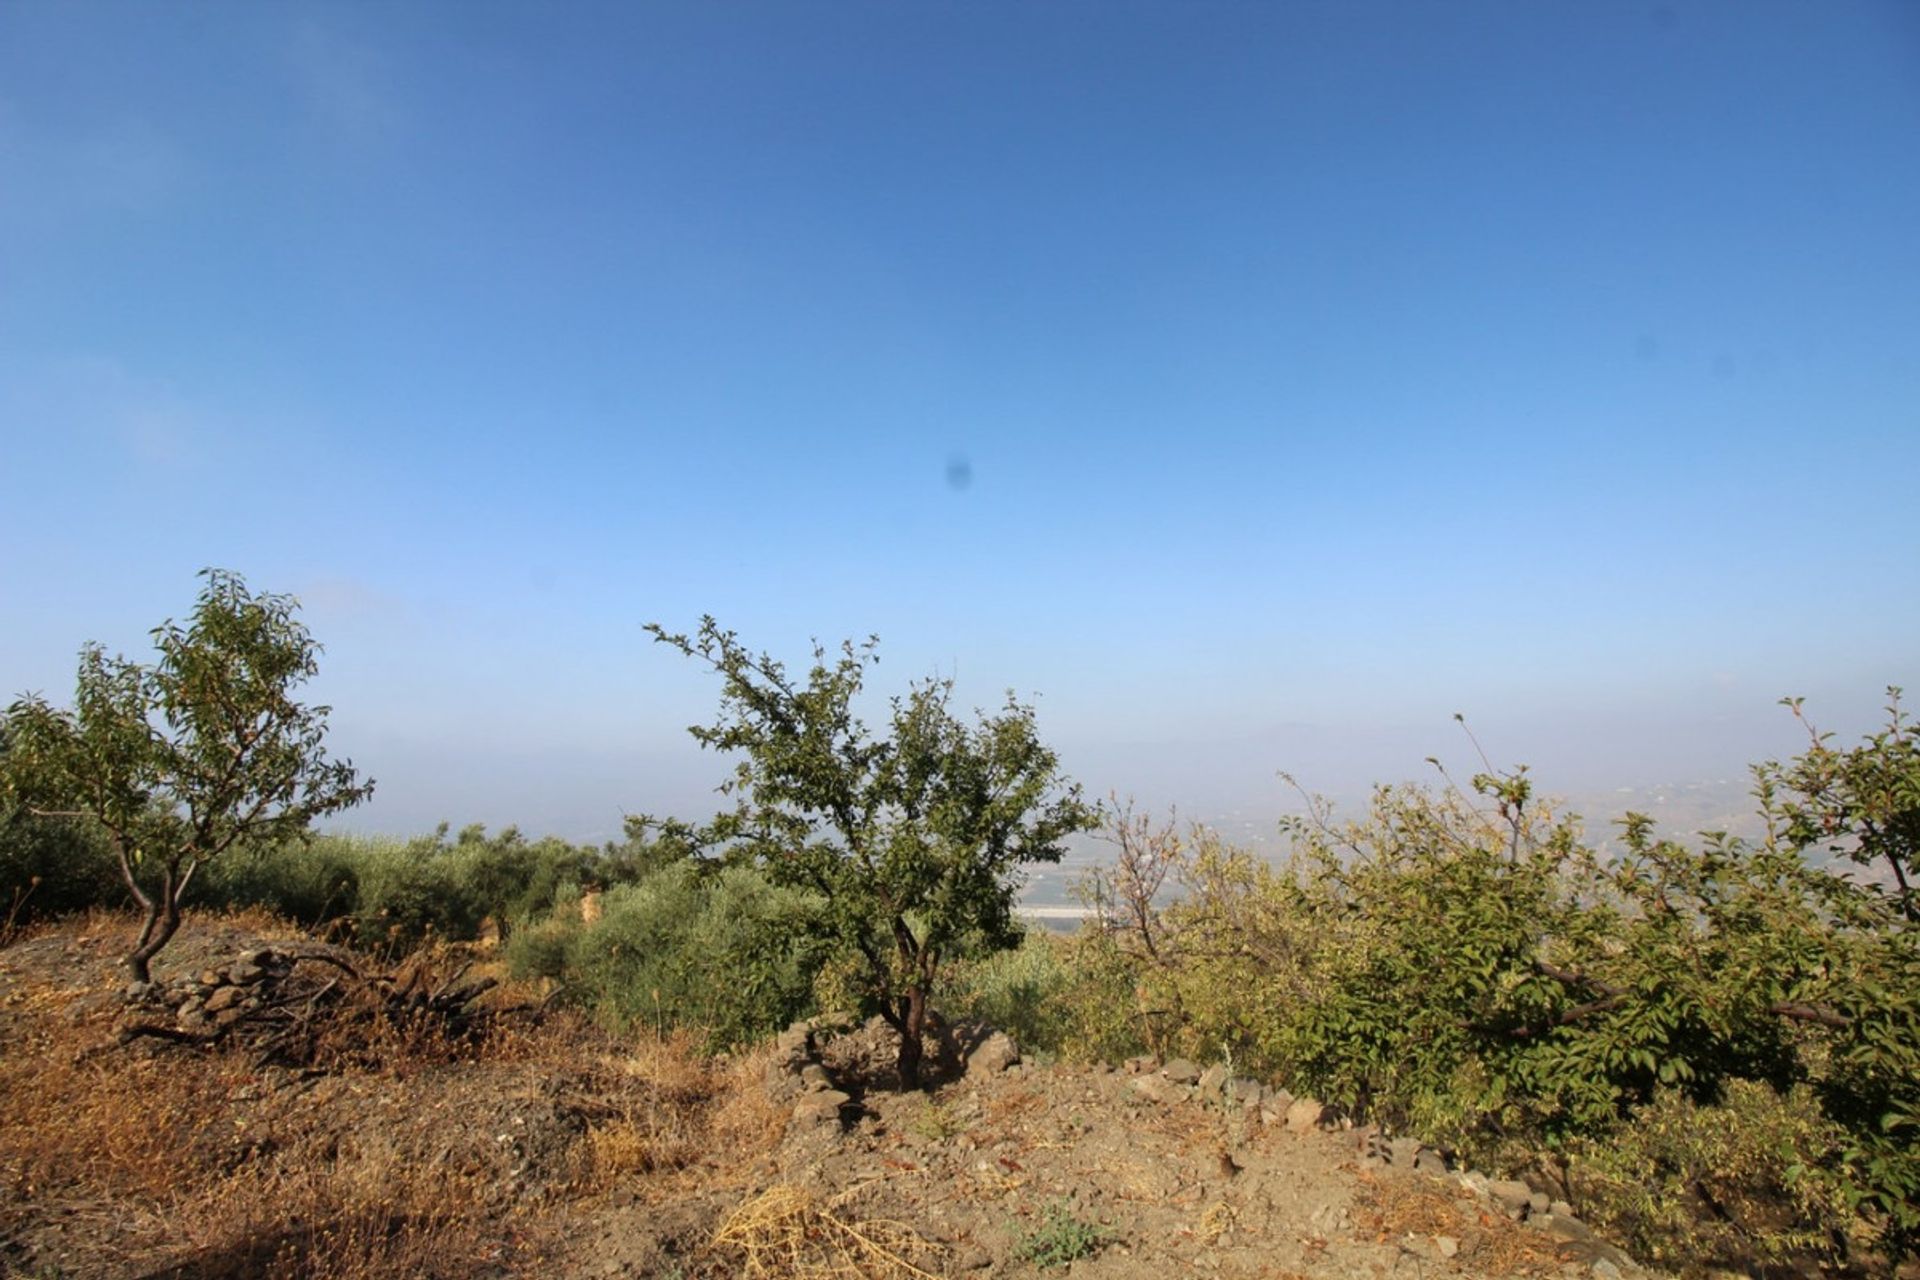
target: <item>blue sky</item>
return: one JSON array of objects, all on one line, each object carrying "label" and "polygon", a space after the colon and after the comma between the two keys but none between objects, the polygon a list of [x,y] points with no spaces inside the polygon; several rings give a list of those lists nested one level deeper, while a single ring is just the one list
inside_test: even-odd
[{"label": "blue sky", "polygon": [[1913,478],[1920,473],[1920,8],[1896,4],[1312,4],[52,5],[0,6],[0,679],[61,697],[83,640],[138,651],[150,626],[189,607],[202,565],[299,595],[328,654],[317,692],[336,706],[334,744],[382,782],[351,825],[406,832],[444,817],[590,834],[615,830],[622,810],[697,811],[719,770],[681,732],[712,709],[714,687],[640,631],[713,613],[757,647],[803,659],[810,637],[882,636],[882,689],[937,670],[980,705],[1019,689],[1081,779],[1203,814],[1278,812],[1278,768],[1337,793],[1460,754],[1459,710],[1494,754],[1571,793],[1722,776],[1796,743],[1777,696],[1802,692],[1837,730],[1867,729],[1887,683],[1920,684]]}]

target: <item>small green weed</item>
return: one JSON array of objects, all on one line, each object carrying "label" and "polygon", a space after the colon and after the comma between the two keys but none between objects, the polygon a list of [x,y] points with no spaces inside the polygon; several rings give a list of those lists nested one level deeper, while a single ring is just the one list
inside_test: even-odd
[{"label": "small green weed", "polygon": [[1110,1240],[1109,1233],[1100,1226],[1076,1218],[1067,1202],[1056,1200],[1047,1206],[1040,1224],[1022,1238],[1014,1255],[1045,1270],[1062,1266],[1095,1253]]},{"label": "small green weed", "polygon": [[959,1133],[965,1127],[960,1118],[948,1107],[929,1098],[923,1104],[920,1112],[909,1121],[907,1127],[910,1132],[929,1141],[943,1142]]}]

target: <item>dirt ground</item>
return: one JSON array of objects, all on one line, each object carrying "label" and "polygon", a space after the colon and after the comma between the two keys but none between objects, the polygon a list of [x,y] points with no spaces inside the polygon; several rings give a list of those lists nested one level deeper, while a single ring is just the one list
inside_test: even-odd
[{"label": "dirt ground", "polygon": [[[147,1280],[163,1277],[660,1277],[785,1276],[1362,1277],[1613,1277],[1635,1271],[1614,1249],[1512,1220],[1495,1201],[1451,1179],[1372,1165],[1360,1136],[1186,1091],[1141,1086],[1157,1064],[1093,1068],[976,1063],[922,1094],[888,1088],[886,1038],[874,1028],[808,1037],[812,1052],[795,1056],[793,1035],[751,1054],[710,1059],[684,1041],[618,1041],[502,985],[467,1007],[488,1014],[455,1036],[436,1031],[439,1010],[394,1022],[398,994],[454,991],[475,957],[443,956],[432,979],[369,974],[366,958],[330,950],[259,917],[192,922],[156,964],[157,988],[130,999],[113,960],[126,944],[126,921],[100,917],[61,925],[0,952],[0,1275]],[[341,999],[346,968],[378,1001]],[[215,994],[247,968],[246,1001]],[[241,1009],[217,1028],[199,1009]]]}]

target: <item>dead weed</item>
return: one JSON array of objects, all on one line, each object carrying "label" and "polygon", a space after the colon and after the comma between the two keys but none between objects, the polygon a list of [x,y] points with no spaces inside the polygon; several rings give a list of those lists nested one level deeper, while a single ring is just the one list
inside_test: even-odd
[{"label": "dead weed", "polygon": [[6,1098],[6,1124],[0,1127],[0,1175],[15,1210],[70,1187],[84,1186],[114,1197],[162,1198],[179,1187],[181,1163],[206,1146],[227,1081],[222,1073],[182,1072],[174,1064],[115,1051],[99,1052],[100,1028],[62,1016],[70,1000],[36,1002],[21,1011],[34,1015],[32,1034],[15,1036],[0,1055],[0,1097]]},{"label": "dead weed", "polygon": [[[577,1183],[585,1190],[601,1190],[648,1175],[732,1169],[736,1178],[746,1173],[752,1155],[770,1149],[780,1134],[785,1117],[759,1084],[770,1049],[716,1064],[702,1053],[697,1035],[679,1031],[664,1038],[644,1037],[621,1055],[604,1058],[566,1094],[566,1107],[587,1121]],[[658,1186],[660,1192],[684,1193],[685,1178]]]},{"label": "dead weed", "polygon": [[709,1242],[709,1251],[751,1280],[826,1280],[833,1277],[858,1277],[864,1280],[937,1280],[937,1275],[920,1264],[936,1265],[942,1249],[903,1224],[891,1220],[860,1218],[848,1211],[849,1202],[861,1188],[856,1187],[829,1198],[807,1188],[783,1182],[737,1206],[722,1221]]},{"label": "dead weed", "polygon": [[[473,977],[457,954],[425,957],[387,983],[352,983],[333,965],[312,967],[343,980],[311,1021],[316,1053],[298,1068],[261,1063],[258,1044],[115,1040],[124,1008],[111,967],[122,917],[74,922],[9,953],[0,1006],[0,1273],[13,1266],[71,1275],[139,1274],[152,1280],[346,1280],[540,1273],[532,1264],[562,1240],[572,1198],[620,1181],[642,1201],[663,1201],[692,1187],[740,1184],[754,1175],[751,1158],[779,1141],[783,1118],[760,1086],[765,1053],[715,1063],[689,1035],[622,1044],[574,1014],[550,1010],[461,1037],[432,1015],[394,1017],[396,999],[453,990]],[[209,967],[258,940],[258,932],[203,940]],[[473,1138],[475,1116],[496,1116],[528,1149]],[[437,1106],[441,1082],[459,1082],[458,1106]],[[582,1175],[541,1184],[529,1164]],[[502,986],[489,991],[488,1004],[517,1002],[525,993]],[[891,1237],[846,1223],[885,1251]]]},{"label": "dead weed", "polygon": [[1382,1240],[1408,1236],[1451,1236],[1473,1245],[1474,1266],[1491,1274],[1518,1276],[1556,1273],[1565,1261],[1556,1239],[1526,1228],[1490,1210],[1468,1191],[1446,1184],[1379,1176],[1361,1170],[1355,1210],[1359,1229]]},{"label": "dead weed", "polygon": [[156,1274],[169,1280],[242,1280],[370,1280],[390,1276],[462,1277],[530,1250],[535,1233],[524,1227],[506,1227],[484,1209],[484,1189],[469,1179],[447,1176],[444,1171],[390,1163],[368,1162],[337,1169],[295,1169],[223,1180],[175,1214],[179,1261]]}]

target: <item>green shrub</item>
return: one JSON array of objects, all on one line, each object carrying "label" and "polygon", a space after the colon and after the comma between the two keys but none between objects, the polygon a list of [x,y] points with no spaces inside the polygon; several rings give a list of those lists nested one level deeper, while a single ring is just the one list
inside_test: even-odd
[{"label": "green shrub", "polygon": [[819,903],[808,895],[773,885],[752,869],[680,862],[603,895],[601,918],[591,925],[580,924],[576,908],[564,907],[522,929],[508,944],[509,963],[516,975],[552,977],[564,983],[568,1001],[590,1009],[609,1026],[701,1027],[715,1047],[737,1046],[783,1026],[811,1009],[814,978],[825,952],[818,925]]},{"label": "green shrub", "polygon": [[1615,1235],[1639,1256],[1662,1264],[1750,1269],[1769,1266],[1808,1268],[1842,1262],[1863,1245],[1837,1153],[1845,1146],[1845,1131],[1822,1115],[1816,1098],[1804,1085],[1782,1095],[1759,1081],[1733,1080],[1719,1105],[1698,1103],[1680,1090],[1666,1090],[1608,1138],[1579,1143],[1569,1163],[1570,1188],[1584,1217]]},{"label": "green shrub", "polygon": [[1069,1039],[1067,990],[1074,977],[1063,957],[1061,940],[1043,930],[1032,930],[1011,950],[995,952],[955,966],[935,998],[949,1020],[974,1019],[1008,1032],[1024,1050],[1058,1054]]},{"label": "green shrub", "polygon": [[942,1143],[965,1131],[965,1121],[948,1105],[927,1096],[922,1102],[918,1113],[906,1123],[908,1131],[930,1142]]},{"label": "green shrub", "polygon": [[440,836],[430,854],[443,862],[480,919],[492,918],[505,935],[526,921],[553,908],[562,895],[577,897],[582,885],[605,883],[604,871],[615,869],[598,850],[549,837],[531,843],[513,826],[490,838],[479,825],[463,829],[450,846]]},{"label": "green shrub", "polygon": [[1066,1266],[1075,1261],[1092,1256],[1111,1239],[1103,1228],[1076,1217],[1069,1203],[1057,1200],[1047,1204],[1040,1223],[1020,1239],[1014,1251],[1014,1257],[1044,1269]]},{"label": "green shrub", "polygon": [[[1288,825],[1293,857],[1278,869],[1205,834],[1137,843],[1094,895],[1101,919],[1065,951],[1047,1024],[1075,1028],[1065,1038],[1132,1025],[1156,1051],[1222,1058],[1389,1128],[1414,1132],[1488,1168],[1511,1169],[1556,1151],[1593,1152],[1623,1134],[1617,1160],[1591,1162],[1627,1228],[1678,1261],[1744,1249],[1754,1258],[1818,1255],[1821,1240],[1871,1241],[1886,1259],[1910,1256],[1920,1235],[1920,912],[1910,868],[1920,841],[1920,743],[1895,702],[1887,730],[1844,752],[1817,735],[1805,756],[1756,769],[1765,838],[1751,842],[1710,834],[1694,846],[1658,837],[1647,818],[1627,815],[1619,852],[1603,859],[1572,822],[1536,806],[1526,774],[1476,776],[1471,789],[1382,788],[1360,820],[1338,824],[1323,804]],[[1622,1190],[1635,1181],[1661,1187],[1698,1152],[1715,1150],[1732,1165],[1726,1188],[1696,1176],[1668,1219],[1630,1208]],[[1171,848],[1178,901],[1143,908],[1141,867]],[[1792,1179],[1770,1183],[1763,1160],[1778,1156]],[[1733,1225],[1705,1223],[1740,1202]]]},{"label": "green shrub", "polygon": [[511,934],[506,944],[506,959],[511,973],[516,977],[545,979],[564,984],[572,981],[575,967],[575,950],[585,929],[576,902],[562,902],[546,917],[533,921]]},{"label": "green shrub", "polygon": [[1065,936],[1042,929],[1031,929],[1015,949],[975,958],[955,966],[937,996],[940,1009],[952,1020],[977,1020],[1010,1033],[1023,1050],[1079,1062],[1114,1061],[1145,1051],[1148,1046],[1135,1010],[1136,974],[1115,951],[1109,940],[1096,928]]},{"label": "green shrub", "polygon": [[367,859],[370,842],[360,838],[330,835],[317,837],[307,844],[298,842],[235,850],[231,856],[209,865],[194,900],[201,907],[264,907],[312,929],[353,913],[358,905],[360,870]]},{"label": "green shrub", "polygon": [[1824,1110],[1847,1131],[1844,1155],[1855,1201],[1887,1223],[1888,1249],[1895,1257],[1920,1254],[1920,866],[1920,728],[1902,711],[1900,689],[1890,687],[1887,726],[1850,749],[1838,749],[1806,719],[1799,699],[1783,700],[1809,734],[1808,749],[1785,764],[1770,762],[1756,768],[1757,791],[1769,828],[1769,843],[1838,867],[1854,864],[1848,876],[1815,872],[1813,890],[1831,927],[1818,957],[1832,976],[1809,996],[1795,994],[1793,1000],[1810,1014],[1829,1009],[1845,1020],[1818,1045],[1826,1059],[1812,1076]]},{"label": "green shrub", "polygon": [[439,837],[402,843],[369,841],[361,845],[357,871],[357,896],[351,918],[355,945],[388,957],[409,953],[430,937],[456,940],[476,938],[487,911],[477,887],[462,876],[462,867],[449,853],[449,846]]},{"label": "green shrub", "polygon": [[89,824],[73,820],[38,818],[20,811],[8,819],[0,815],[0,928],[21,926],[30,921],[98,907],[118,907],[130,901],[115,858],[103,836]]},{"label": "green shrub", "polygon": [[403,954],[430,937],[461,941],[476,939],[489,919],[508,939],[522,924],[550,913],[559,901],[577,901],[583,886],[632,882],[649,868],[681,858],[678,849],[665,854],[636,832],[623,844],[603,850],[551,838],[529,841],[514,827],[490,836],[482,826],[469,826],[450,838],[444,824],[431,835],[407,841],[339,835],[239,851],[241,855],[211,868],[196,900],[203,906],[263,905],[312,928],[344,920],[356,945],[387,955]]},{"label": "green shrub", "polygon": [[1166,1052],[1171,1011],[1156,995],[1156,990],[1099,929],[1088,926],[1055,947],[1068,977],[1057,998],[1052,1018],[1063,1034],[1057,1051],[1068,1060],[1115,1062],[1145,1052]]}]

